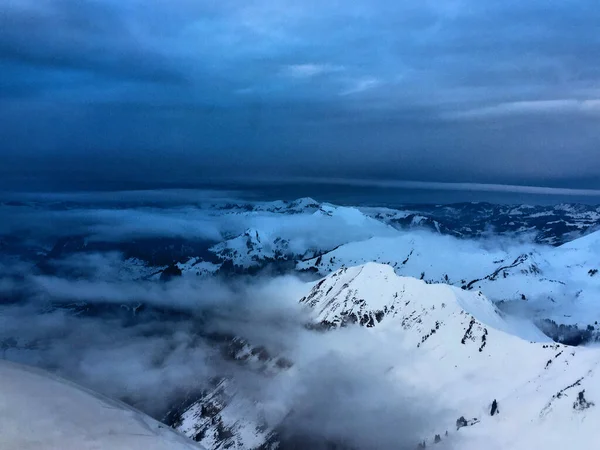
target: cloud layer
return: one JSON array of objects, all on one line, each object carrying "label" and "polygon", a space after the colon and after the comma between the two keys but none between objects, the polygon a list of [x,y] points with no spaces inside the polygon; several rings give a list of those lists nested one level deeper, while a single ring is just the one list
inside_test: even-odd
[{"label": "cloud layer", "polygon": [[359,1],[348,4],[336,2],[260,0],[244,6],[234,2],[133,0],[113,1],[40,0],[0,4],[0,131],[5,159],[2,169],[3,188],[18,186],[118,187],[192,183],[203,177],[289,175],[408,179],[430,181],[478,182],[599,187],[590,180],[600,165],[596,122],[599,72],[597,60],[599,6],[589,0],[564,3],[536,0],[528,2],[459,0],[447,2]]},{"label": "cloud layer", "polygon": [[[74,255],[64,265],[81,267],[87,273],[43,277],[32,267],[0,266],[4,275],[0,280],[0,357],[46,369],[112,397],[120,399],[160,419],[172,408],[212,387],[215,379],[226,377],[234,387],[238,396],[250,399],[269,426],[276,428],[289,448],[326,448],[332,442],[366,450],[413,449],[436,412],[435,402],[419,398],[396,380],[393,384],[386,376],[390,355],[380,349],[381,342],[359,327],[324,334],[306,329],[308,317],[297,301],[310,290],[310,285],[295,277],[192,280],[187,282],[120,281],[104,267],[116,256]],[[294,368],[274,376],[226,357],[227,340],[234,336],[241,337],[275,355],[294,362]],[[13,301],[16,292],[24,293],[22,300]]]}]

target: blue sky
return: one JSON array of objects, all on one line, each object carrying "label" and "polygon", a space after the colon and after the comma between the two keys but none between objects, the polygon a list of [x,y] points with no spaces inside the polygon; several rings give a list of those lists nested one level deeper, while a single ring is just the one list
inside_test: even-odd
[{"label": "blue sky", "polygon": [[68,178],[118,184],[120,180],[193,182],[211,177],[295,177],[385,179],[472,183],[524,184],[576,188],[600,188],[597,175],[600,168],[600,59],[600,6],[591,0],[557,1],[474,0],[424,1],[356,0],[351,2],[306,0],[257,0],[252,2],[194,0],[10,0],[0,3],[0,151],[5,162],[0,169],[3,180],[37,181]]}]

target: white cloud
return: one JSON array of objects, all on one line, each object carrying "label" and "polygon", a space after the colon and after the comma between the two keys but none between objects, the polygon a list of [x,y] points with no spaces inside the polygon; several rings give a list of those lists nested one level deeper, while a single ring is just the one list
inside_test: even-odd
[{"label": "white cloud", "polygon": [[336,72],[342,71],[345,69],[341,66],[338,66],[326,64],[319,64],[308,63],[304,64],[296,64],[288,65],[283,68],[282,73],[287,76],[294,78],[311,78],[319,75]]},{"label": "white cloud", "polygon": [[350,87],[339,94],[343,96],[355,94],[359,93],[375,88],[381,84],[381,80],[373,77],[360,78],[362,79],[353,80]]},{"label": "white cloud", "polygon": [[585,100],[571,99],[557,99],[555,100],[541,100],[510,102],[506,102],[491,106],[467,110],[450,114],[447,118],[462,119],[500,117],[505,117],[515,115],[542,114],[560,114],[567,113],[600,114],[600,99],[589,99]]}]

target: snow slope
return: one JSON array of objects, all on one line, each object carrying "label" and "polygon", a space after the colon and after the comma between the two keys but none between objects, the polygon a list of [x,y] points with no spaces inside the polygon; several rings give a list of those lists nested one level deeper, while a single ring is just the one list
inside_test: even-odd
[{"label": "snow slope", "polygon": [[112,400],[39,370],[0,360],[0,448],[4,450],[25,450],[29,449],[60,450],[189,450],[203,448],[162,424],[120,402]]},{"label": "snow slope", "polygon": [[[423,441],[430,445],[438,435],[462,449],[533,449],[593,448],[597,439],[596,426],[600,413],[594,402],[600,401],[600,379],[598,372],[600,348],[569,347],[551,342],[531,327],[514,325],[482,294],[442,285],[430,285],[415,279],[396,276],[392,268],[377,263],[362,266],[338,270],[317,284],[308,296],[300,300],[313,310],[314,321],[335,328],[356,318],[372,333],[378,334],[381,345],[398,349],[399,359],[390,362],[389,377],[410,386],[426,398],[434,398],[442,412],[432,417],[429,436],[423,436]],[[491,415],[494,400],[500,413]]]},{"label": "snow slope", "polygon": [[[306,288],[310,291],[299,301],[308,309],[317,340],[307,341],[314,345],[329,334],[351,329],[364,334],[367,353],[385,357],[385,367],[380,375],[392,385],[406,386],[433,411],[428,417],[419,443],[433,444],[438,439],[462,450],[544,448],[548,450],[568,448],[592,448],[596,440],[596,423],[600,418],[600,411],[595,405],[600,399],[600,379],[598,372],[600,349],[556,344],[530,322],[515,319],[501,311],[480,291],[470,291],[446,284],[430,284],[414,278],[397,276],[392,266],[373,263],[341,268]],[[262,417],[274,415],[263,410],[263,405],[236,393],[235,381],[225,380],[200,400],[183,410],[176,428],[192,437],[201,432],[202,443],[212,449],[230,448],[243,449],[264,448],[277,437],[277,421],[263,422]],[[295,361],[270,372],[273,385],[292,386],[299,373],[311,366],[312,347],[302,352],[302,361]],[[293,406],[278,404],[279,418],[294,421]]]},{"label": "snow slope", "polygon": [[391,265],[397,274],[419,278],[431,283],[446,283],[469,290],[478,289],[495,302],[516,302],[541,319],[551,319],[557,322],[583,326],[595,326],[595,322],[600,320],[600,303],[595,300],[600,297],[600,277],[595,273],[600,267],[599,249],[600,245],[600,233],[594,233],[560,247],[550,247],[528,244],[516,244],[504,247],[482,240],[463,240],[452,237],[422,232],[407,232],[390,237],[374,237],[370,239],[346,244],[310,260],[300,261],[297,265],[298,270],[312,270],[324,275],[343,267],[347,267],[372,261]]}]

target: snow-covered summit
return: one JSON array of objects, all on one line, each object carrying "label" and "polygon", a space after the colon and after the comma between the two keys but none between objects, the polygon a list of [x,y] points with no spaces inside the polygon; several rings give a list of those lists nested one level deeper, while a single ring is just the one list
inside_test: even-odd
[{"label": "snow-covered summit", "polygon": [[595,404],[600,398],[600,387],[597,369],[600,359],[600,351],[596,348],[570,347],[552,342],[530,324],[513,321],[502,313],[480,292],[465,291],[452,286],[428,284],[417,279],[397,276],[391,267],[370,263],[361,266],[340,269],[318,282],[301,302],[312,308],[314,321],[334,329],[341,325],[357,322],[376,334],[380,345],[396,350],[398,357],[390,359],[387,376],[401,384],[407,384],[424,398],[434,399],[443,411],[430,422],[430,436],[422,437],[426,444],[434,443],[441,437],[462,449],[515,449],[579,447],[588,448],[595,439],[595,423],[600,417],[600,413]]},{"label": "snow-covered summit", "polygon": [[290,256],[288,248],[289,241],[278,237],[273,238],[268,234],[255,228],[249,228],[242,234],[236,237],[220,243],[210,248],[210,251],[223,260],[230,260],[236,265],[244,268],[248,268],[269,261],[283,259]]},{"label": "snow-covered summit", "polygon": [[308,197],[303,197],[289,203],[287,208],[290,210],[294,210],[299,212],[304,211],[310,209],[316,209],[320,207],[320,203],[316,200],[312,198]]},{"label": "snow-covered summit", "polygon": [[[334,327],[355,323],[368,327],[394,327],[400,325],[404,330],[412,329],[422,338],[424,334],[435,333],[452,321],[457,322],[452,325],[459,328],[465,325],[481,329],[488,327],[508,333],[523,334],[545,341],[550,340],[531,325],[524,330],[516,328],[504,320],[504,314],[499,311],[493,303],[480,292],[467,291],[447,284],[429,284],[416,278],[398,276],[390,265],[371,263],[348,268],[341,268],[317,283],[308,295],[299,301],[312,308],[314,320],[322,324]],[[484,348],[486,338],[481,337]]]}]

